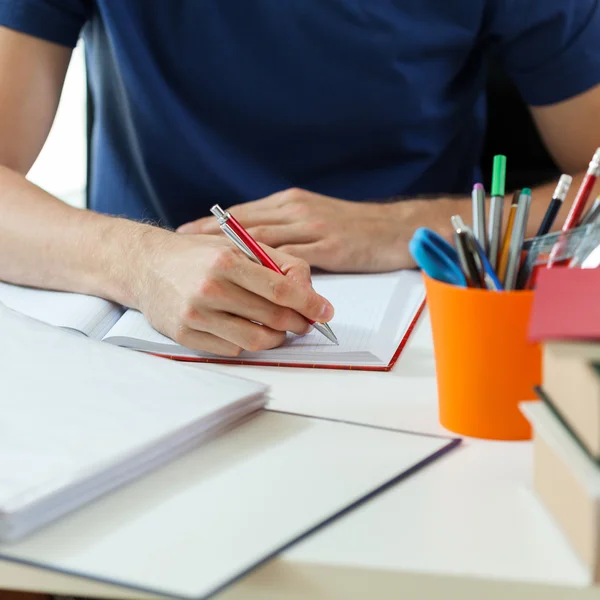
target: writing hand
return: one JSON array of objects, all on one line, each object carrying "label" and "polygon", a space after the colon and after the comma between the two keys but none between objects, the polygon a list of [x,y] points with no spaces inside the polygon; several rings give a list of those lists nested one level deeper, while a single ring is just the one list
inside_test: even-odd
[{"label": "writing hand", "polygon": [[136,282],[136,305],[146,316],[154,327],[180,344],[190,348],[227,356],[238,356],[242,350],[257,351],[279,346],[284,340],[286,330],[302,335],[311,328],[306,319],[321,322],[328,322],[333,317],[333,308],[329,302],[315,292],[311,285],[309,265],[304,261],[266,247],[265,249],[286,275],[281,275],[249,260],[224,237],[208,236],[186,236],[157,229],[146,237],[146,253],[143,271],[139,273]]}]

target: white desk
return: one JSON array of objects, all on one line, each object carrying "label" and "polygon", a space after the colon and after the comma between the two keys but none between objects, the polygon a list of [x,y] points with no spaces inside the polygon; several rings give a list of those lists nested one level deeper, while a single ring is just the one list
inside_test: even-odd
[{"label": "white desk", "polygon": [[[500,598],[510,594],[512,598],[569,598],[598,597],[598,589],[581,590],[589,582],[587,573],[530,491],[532,460],[529,443],[506,443],[465,440],[463,446],[377,498],[289,550],[282,556],[223,593],[222,598],[351,598],[400,597],[402,591],[412,597]],[[264,381],[272,385],[271,408],[430,433],[445,433],[437,421],[436,391],[429,325],[426,315],[417,328],[392,373],[378,373],[272,368],[211,366],[216,370],[229,371]],[[123,590],[21,566],[0,562],[0,587],[90,596],[142,597]]]}]

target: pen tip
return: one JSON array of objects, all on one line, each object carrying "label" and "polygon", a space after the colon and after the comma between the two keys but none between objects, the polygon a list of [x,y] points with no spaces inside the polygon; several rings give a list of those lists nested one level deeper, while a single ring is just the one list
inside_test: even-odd
[{"label": "pen tip", "polygon": [[339,346],[339,342],[337,338],[333,332],[328,324],[324,323],[314,323],[313,326],[316,329],[329,340],[333,343]]}]

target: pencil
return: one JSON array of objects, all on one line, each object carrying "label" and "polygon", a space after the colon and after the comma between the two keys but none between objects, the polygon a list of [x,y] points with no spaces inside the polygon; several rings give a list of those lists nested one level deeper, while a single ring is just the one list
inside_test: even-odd
[{"label": "pencil", "polygon": [[520,195],[516,214],[515,216],[510,246],[509,255],[504,286],[505,290],[514,290],[516,287],[517,277],[521,261],[522,248],[525,236],[526,227],[531,203],[531,190],[524,187]]},{"label": "pencil", "polygon": [[560,178],[550,203],[535,237],[539,237],[547,234],[550,230],[561,208],[571,186],[573,179],[570,175],[563,174]]},{"label": "pencil", "polygon": [[507,225],[504,236],[497,274],[502,284],[504,285],[506,276],[506,271],[509,257],[510,245],[514,223],[514,220],[518,205],[521,190],[515,190],[509,211]]}]

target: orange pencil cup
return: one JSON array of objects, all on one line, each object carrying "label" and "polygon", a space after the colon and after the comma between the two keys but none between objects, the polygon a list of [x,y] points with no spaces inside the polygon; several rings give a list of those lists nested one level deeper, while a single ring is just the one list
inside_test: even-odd
[{"label": "orange pencil cup", "polygon": [[530,425],[519,410],[518,405],[521,401],[536,399],[534,386],[541,384],[541,347],[527,341],[527,329],[533,298],[533,291],[507,291],[497,292],[453,286],[430,278],[424,274],[433,338],[439,402],[439,416],[441,424],[450,431],[466,436],[498,440],[525,440],[531,437]]}]

